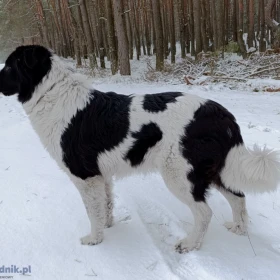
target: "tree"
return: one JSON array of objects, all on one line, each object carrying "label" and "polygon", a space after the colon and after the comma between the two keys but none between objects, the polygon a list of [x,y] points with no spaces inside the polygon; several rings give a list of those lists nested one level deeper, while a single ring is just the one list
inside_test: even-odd
[{"label": "tree", "polygon": [[186,21],[188,22],[185,15],[185,7],[186,7],[188,3],[186,1],[182,0],[178,0],[177,8],[178,10],[179,17],[180,33],[180,37],[181,53],[181,57],[184,58],[186,57],[186,39],[185,37],[187,28]]},{"label": "tree", "polygon": [[265,31],[265,9],[264,0],[259,0],[259,5],[260,23],[260,41],[259,49],[262,53],[263,52],[266,50]]},{"label": "tree", "polygon": [[163,33],[163,29],[161,17],[160,2],[157,0],[152,0],[153,17],[154,21],[154,25],[155,31],[154,35],[156,39],[156,70],[158,71],[162,71],[164,68],[164,60]]},{"label": "tree", "polygon": [[238,0],[239,8],[238,29],[238,35],[237,33],[238,39],[238,43],[241,53],[244,59],[245,58],[247,57],[247,52],[245,44],[243,38],[243,25],[244,11],[243,0]]},{"label": "tree", "polygon": [[180,43],[182,59],[189,53],[196,57],[199,52],[228,50],[241,52],[244,58],[247,56],[247,48],[244,41],[244,34],[248,33],[247,42],[249,48],[259,46],[260,51],[266,51],[266,44],[276,49],[280,48],[280,0],[24,0],[0,0],[0,45],[2,54],[21,44],[41,44],[54,49],[57,54],[64,57],[71,56],[77,60],[77,66],[88,66],[88,59],[91,68],[98,67],[96,58],[100,58],[100,67],[105,68],[105,61],[110,62],[112,74],[116,74],[119,68],[121,73],[126,75],[130,73],[129,57],[132,61],[134,52],[136,53],[136,58],[140,59],[141,55],[156,55],[156,69],[160,71],[164,70],[164,59],[171,58],[171,63],[175,63],[176,43]]},{"label": "tree", "polygon": [[201,20],[200,5],[200,1],[198,1],[194,0],[193,3],[194,25],[195,38],[196,48],[196,52],[195,50],[196,55],[202,51],[202,47],[201,30]]},{"label": "tree", "polygon": [[171,63],[175,63],[176,47],[175,29],[174,12],[174,4],[173,0],[169,0],[169,19],[170,35],[171,47],[170,45],[171,51]]},{"label": "tree", "polygon": [[273,10],[275,9],[276,5],[276,0],[268,0],[265,9],[265,21],[268,26],[269,27],[270,27],[273,33],[274,42],[273,45],[274,48],[280,48],[280,26],[278,22],[273,18]]},{"label": "tree", "polygon": [[79,5],[83,21],[83,25],[86,39],[88,55],[90,63],[90,67],[93,69],[97,67],[97,62],[95,52],[95,50],[92,32],[88,15],[87,11],[86,0],[79,0]]},{"label": "tree", "polygon": [[43,4],[42,4],[41,0],[33,0],[34,6],[36,7],[36,11],[35,16],[36,16],[38,21],[40,25],[43,36],[43,38],[44,42],[47,47],[51,47],[50,42],[48,28],[47,26],[45,13],[43,8]]},{"label": "tree", "polygon": [[248,0],[248,8],[249,18],[248,35],[248,46],[249,48],[254,46],[253,42],[254,42],[255,37],[254,30],[254,0]]},{"label": "tree", "polygon": [[123,75],[131,75],[130,63],[129,56],[129,45],[127,35],[125,22],[124,15],[124,9],[123,0],[113,0],[115,23],[117,33],[118,41],[118,53],[120,70],[120,74]]},{"label": "tree", "polygon": [[113,13],[112,4],[111,0],[105,0],[106,7],[107,25],[108,34],[109,54],[110,59],[111,63],[111,71],[114,76],[117,72],[118,70],[118,64],[117,47],[115,35],[114,20]]}]

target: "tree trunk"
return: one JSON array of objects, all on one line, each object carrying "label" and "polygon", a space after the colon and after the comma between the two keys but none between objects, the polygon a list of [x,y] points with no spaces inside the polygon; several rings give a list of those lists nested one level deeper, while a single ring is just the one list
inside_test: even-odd
[{"label": "tree trunk", "polygon": [[184,58],[186,57],[186,48],[185,35],[186,29],[185,18],[184,11],[185,5],[185,1],[183,0],[179,0],[177,6],[179,15],[180,33],[180,37],[181,53],[181,57]]},{"label": "tree trunk", "polygon": [[196,49],[195,44],[195,39],[194,22],[194,18],[193,5],[193,1],[197,1],[195,0],[189,0],[189,15],[190,29],[191,45],[191,55],[194,56],[195,54]]},{"label": "tree trunk", "polygon": [[151,44],[152,46],[151,39],[151,27],[150,20],[148,15],[149,15],[148,9],[150,8],[145,0],[145,4],[144,19],[145,36],[146,37],[147,51],[148,56],[152,55],[151,54]]},{"label": "tree trunk", "polygon": [[249,15],[248,38],[248,47],[250,48],[254,46],[254,40],[255,36],[254,31],[254,0],[247,0],[248,2],[249,7],[248,11]]},{"label": "tree trunk", "polygon": [[215,0],[216,3],[217,1],[216,8],[216,21],[217,21],[216,25],[217,31],[217,42],[216,46],[220,51],[223,46],[224,42],[224,37],[223,39],[224,33],[224,24],[223,20],[224,16],[224,9],[223,4],[224,0]]},{"label": "tree trunk", "polygon": [[[70,15],[71,24],[73,28],[74,36],[74,44],[75,54],[77,62],[77,67],[81,67],[82,66],[80,42],[79,30],[77,22],[74,15],[73,9],[69,9]],[[68,2],[68,6],[70,6],[69,0],[67,0]]]},{"label": "tree trunk", "polygon": [[236,42],[237,42],[237,34],[238,26],[238,22],[237,17],[238,19],[238,14],[237,7],[238,3],[237,1],[239,0],[234,0],[233,3],[233,8],[232,23],[233,41]]},{"label": "tree trunk", "polygon": [[134,35],[136,50],[137,60],[141,59],[140,58],[141,52],[141,45],[139,29],[140,28],[139,24],[138,15],[137,15],[138,13],[136,5],[135,0],[133,0],[130,6],[131,16],[132,26],[133,24]]},{"label": "tree trunk", "polygon": [[200,5],[200,1],[194,0],[193,3],[193,8],[194,22],[195,40],[196,45],[196,49],[195,51],[196,55],[202,51],[202,47],[201,32],[201,20]]},{"label": "tree trunk", "polygon": [[118,40],[118,45],[119,45],[118,49],[119,55],[120,75],[131,75],[130,65],[129,54],[129,45],[127,37],[125,22],[124,15],[124,9],[123,0],[113,0],[114,13],[115,17],[115,22]]},{"label": "tree trunk", "polygon": [[94,43],[89,19],[87,11],[86,2],[85,0],[79,0],[79,3],[82,17],[84,30],[87,44],[87,50],[90,63],[90,68],[93,69],[97,67],[97,62],[96,58],[95,51]]},{"label": "tree trunk", "polygon": [[176,47],[175,29],[174,14],[174,5],[173,0],[169,0],[169,10],[170,16],[169,20],[170,32],[171,50],[171,63],[175,63]]},{"label": "tree trunk", "polygon": [[42,29],[43,34],[43,38],[44,42],[47,47],[51,47],[50,42],[48,30],[45,14],[42,2],[41,0],[34,0],[34,1],[37,11],[36,15],[40,25]]},{"label": "tree trunk", "polygon": [[276,6],[276,0],[268,0],[267,4],[265,8],[265,21],[268,27],[270,27],[273,34],[272,33],[274,40],[272,47],[275,48],[280,48],[280,26],[278,22],[273,18],[273,12]]},{"label": "tree trunk", "polygon": [[218,38],[217,29],[216,12],[216,0],[210,0],[211,2],[211,22],[213,33],[213,51],[217,50],[218,48]]},{"label": "tree trunk", "polygon": [[239,25],[238,32],[238,43],[241,53],[243,57],[243,58],[247,58],[247,52],[245,44],[243,38],[243,23],[244,11],[243,0],[239,0],[239,17],[238,21]]},{"label": "tree trunk", "polygon": [[105,43],[103,38],[103,34],[105,27],[104,16],[105,18],[105,11],[104,4],[103,0],[99,0],[98,3],[99,11],[99,15],[98,32],[99,46],[100,64],[101,68],[105,69],[106,68],[105,61]]},{"label": "tree trunk", "polygon": [[203,0],[200,0],[201,8],[201,34],[203,46],[204,53],[208,51],[208,41],[206,29],[206,12],[204,2]]},{"label": "tree trunk", "polygon": [[127,33],[129,45],[129,55],[131,61],[133,58],[133,33],[131,23],[131,14],[132,12],[129,7],[128,1],[125,1],[125,9],[127,12],[125,14],[126,25],[127,29]]},{"label": "tree trunk", "polygon": [[109,52],[111,64],[111,71],[114,76],[117,73],[118,69],[118,56],[116,40],[115,34],[114,21],[113,13],[112,4],[111,0],[105,0],[106,6],[106,11],[108,35]]},{"label": "tree trunk", "polygon": [[259,5],[260,23],[260,33],[261,33],[260,37],[259,48],[260,52],[265,52],[266,50],[265,30],[265,9],[264,0],[259,0]]},{"label": "tree trunk", "polygon": [[169,54],[169,43],[168,38],[169,34],[168,29],[167,15],[168,11],[166,9],[166,5],[162,3],[161,8],[161,14],[163,30],[164,48],[164,58],[167,59]]},{"label": "tree trunk", "polygon": [[164,61],[163,34],[163,29],[161,17],[160,2],[157,0],[152,0],[153,15],[154,21],[155,34],[154,34],[156,37],[156,70],[158,71],[162,71],[164,68]]}]

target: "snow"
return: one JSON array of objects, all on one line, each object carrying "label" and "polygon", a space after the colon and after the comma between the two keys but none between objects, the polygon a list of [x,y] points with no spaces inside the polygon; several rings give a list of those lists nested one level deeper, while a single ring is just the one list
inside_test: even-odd
[{"label": "snow", "polygon": [[254,47],[250,47],[247,52],[250,53],[252,53],[256,51],[257,49]]},{"label": "snow", "polygon": [[[78,192],[64,173],[60,171],[41,145],[20,105],[15,97],[5,98],[0,95],[0,180],[0,216],[1,242],[0,265],[32,266],[32,272],[29,279],[47,280],[51,279],[66,280],[86,279],[129,280],[225,279],[229,280],[244,279],[279,279],[280,271],[280,192],[261,195],[248,195],[247,204],[250,217],[249,237],[233,235],[222,226],[225,221],[231,220],[231,211],[228,204],[222,196],[215,191],[211,191],[209,203],[214,213],[211,223],[201,250],[182,255],[175,252],[173,246],[177,241],[192,229],[193,219],[189,209],[179,201],[168,191],[159,175],[135,176],[116,182],[114,191],[116,204],[114,227],[105,230],[105,238],[102,244],[92,247],[80,245],[79,238],[89,232],[89,224],[83,204]],[[148,93],[166,91],[185,91],[218,101],[234,113],[241,128],[245,142],[250,146],[257,142],[280,150],[280,94],[259,92],[230,90],[223,84],[203,86],[172,85],[168,83],[135,83],[119,77],[111,80],[99,78],[95,85],[97,89],[128,94],[135,93]],[[25,277],[18,275],[14,279],[20,279]],[[262,82],[255,79],[256,84]]]}]

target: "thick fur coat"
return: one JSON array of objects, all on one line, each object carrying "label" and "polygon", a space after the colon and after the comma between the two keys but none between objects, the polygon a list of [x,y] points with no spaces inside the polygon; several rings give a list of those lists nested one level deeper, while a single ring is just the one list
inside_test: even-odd
[{"label": "thick fur coat", "polygon": [[85,80],[67,69],[59,57],[41,46],[25,46],[17,48],[9,57],[0,74],[0,92],[7,96],[17,94],[19,99],[42,143],[57,163],[69,176],[78,189],[84,202],[91,225],[91,233],[81,239],[82,244],[94,245],[103,241],[103,228],[113,226],[112,178],[130,175],[135,172],[160,172],[168,188],[177,198],[190,207],[195,219],[194,227],[191,234],[176,244],[176,250],[181,253],[200,248],[212,215],[206,199],[207,190],[211,187],[216,187],[231,204],[234,220],[225,224],[229,230],[238,234],[245,234],[247,230],[247,215],[244,192],[262,192],[275,190],[279,181],[280,166],[277,152],[256,147],[252,150],[245,147],[237,124],[233,115],[218,103],[185,93],[177,92],[127,96],[111,92],[103,93],[86,86]]}]

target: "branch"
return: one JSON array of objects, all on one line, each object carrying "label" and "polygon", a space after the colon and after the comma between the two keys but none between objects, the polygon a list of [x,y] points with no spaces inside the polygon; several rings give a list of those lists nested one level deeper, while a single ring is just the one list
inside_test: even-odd
[{"label": "branch", "polygon": [[280,66],[276,67],[267,69],[262,69],[264,70],[258,71],[256,72],[246,76],[245,79],[256,75],[264,72],[278,70],[276,69],[280,69]]},{"label": "branch", "polygon": [[233,80],[246,81],[246,78],[248,77],[242,78],[237,77],[223,76],[210,76],[211,78],[216,79],[224,79]]}]

